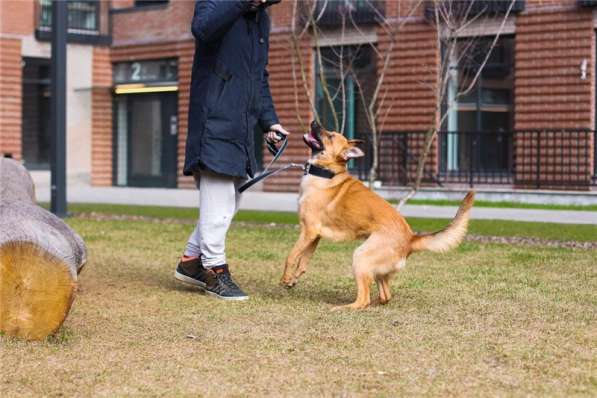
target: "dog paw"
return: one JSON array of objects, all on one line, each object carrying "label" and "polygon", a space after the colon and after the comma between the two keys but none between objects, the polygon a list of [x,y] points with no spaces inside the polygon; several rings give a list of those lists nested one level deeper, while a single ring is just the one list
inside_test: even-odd
[{"label": "dog paw", "polygon": [[295,286],[297,282],[296,279],[288,280],[283,278],[280,282],[281,285],[289,289]]}]

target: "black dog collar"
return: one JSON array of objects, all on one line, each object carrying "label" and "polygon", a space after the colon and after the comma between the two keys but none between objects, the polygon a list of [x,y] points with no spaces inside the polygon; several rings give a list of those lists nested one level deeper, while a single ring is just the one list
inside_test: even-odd
[{"label": "black dog collar", "polygon": [[328,169],[322,168],[314,165],[308,162],[305,166],[304,176],[308,174],[324,178],[331,179],[336,175],[335,173]]}]

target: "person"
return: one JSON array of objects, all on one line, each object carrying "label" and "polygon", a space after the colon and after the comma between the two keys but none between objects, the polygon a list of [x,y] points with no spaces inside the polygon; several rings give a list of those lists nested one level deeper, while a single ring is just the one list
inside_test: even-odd
[{"label": "person", "polygon": [[195,41],[195,51],[192,69],[184,175],[194,175],[199,191],[200,218],[197,225],[190,237],[175,272],[176,279],[202,288],[208,294],[224,300],[244,300],[248,297],[231,277],[225,253],[225,241],[232,219],[239,207],[240,195],[238,188],[256,169],[254,146],[263,144],[254,142],[254,130],[257,124],[266,134],[265,140],[275,143],[289,133],[280,125],[271,97],[267,71],[270,23],[266,8],[280,0],[197,0],[191,28]]}]

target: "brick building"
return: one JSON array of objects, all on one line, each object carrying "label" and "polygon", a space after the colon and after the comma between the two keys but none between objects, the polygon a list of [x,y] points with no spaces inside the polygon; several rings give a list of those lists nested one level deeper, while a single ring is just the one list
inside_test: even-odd
[{"label": "brick building", "polygon": [[[472,184],[495,184],[515,188],[545,188],[590,190],[595,184],[595,64],[597,15],[590,0],[519,0],[506,21],[488,68],[473,91],[450,111],[433,146],[424,178],[429,185]],[[194,44],[189,28],[195,2],[179,0],[88,0],[69,3],[67,130],[69,178],[81,178],[95,185],[179,187],[192,187],[191,181],[181,174],[187,125],[188,91]],[[392,23],[402,23],[384,84],[390,94],[381,106],[390,107],[381,136],[379,180],[389,186],[410,183],[426,131],[434,124],[434,91],[442,52],[436,41],[437,30],[428,18],[429,3],[407,14],[415,0],[393,1],[376,1],[377,10]],[[0,5],[0,154],[24,160],[29,169],[47,169],[48,159],[49,0],[3,0]],[[303,162],[309,154],[302,142],[301,122],[311,120],[310,101],[316,105],[325,120],[325,111],[311,37],[305,35],[300,48],[306,67],[309,87],[315,98],[308,99],[300,83],[292,80],[290,33],[294,1],[286,0],[270,9],[272,24],[269,68],[271,89],[281,121],[293,134],[284,161]],[[343,44],[361,64],[358,73],[375,81],[384,61],[380,56],[389,45],[388,33],[367,10],[368,1],[353,0],[355,17],[362,21],[361,29],[340,35],[340,27],[333,9],[325,21],[322,54]],[[367,80],[358,87],[348,79],[342,83],[352,90],[347,101],[345,135],[368,139],[367,128],[358,104],[359,90],[370,96]],[[479,43],[490,41],[500,26],[500,17],[469,26],[462,35],[480,37]],[[264,189],[274,191],[296,191],[300,172],[293,171],[266,181]],[[352,165],[354,173],[363,175],[370,159]],[[331,85],[340,84],[334,71],[328,69]],[[500,9],[501,2],[476,0]],[[260,149],[258,156],[268,158]]]}]

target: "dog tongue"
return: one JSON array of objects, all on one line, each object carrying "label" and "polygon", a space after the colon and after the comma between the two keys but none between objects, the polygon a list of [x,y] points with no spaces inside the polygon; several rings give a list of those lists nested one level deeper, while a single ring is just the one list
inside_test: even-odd
[{"label": "dog tongue", "polygon": [[318,140],[314,135],[312,131],[305,135],[306,140],[310,143],[308,144],[310,144],[314,146],[318,149],[322,148]]}]

